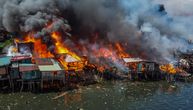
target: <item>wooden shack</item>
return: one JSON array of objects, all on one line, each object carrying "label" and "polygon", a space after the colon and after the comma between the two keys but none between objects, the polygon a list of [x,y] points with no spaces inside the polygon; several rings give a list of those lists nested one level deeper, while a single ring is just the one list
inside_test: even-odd
[{"label": "wooden shack", "polygon": [[1,88],[7,86],[12,87],[12,85],[9,73],[9,68],[11,57],[7,56],[1,56],[0,59],[0,83],[1,87],[0,85],[1,89],[3,89]]},{"label": "wooden shack", "polygon": [[20,84],[18,84],[18,80],[20,80],[22,76],[21,76],[19,68],[20,63],[21,64],[31,64],[32,63],[31,58],[31,56],[27,55],[21,55],[17,56],[12,56],[11,59],[10,72],[10,76],[13,83],[13,90],[17,89],[17,86],[18,88]]},{"label": "wooden shack", "polygon": [[31,89],[29,90],[35,89],[36,84],[39,84],[39,88],[40,86],[41,72],[40,74],[39,69],[37,65],[35,64],[19,64],[19,71],[21,78],[20,80],[22,84],[21,83],[21,87],[20,91],[22,91],[25,83],[26,84],[29,86],[27,87]]},{"label": "wooden shack", "polygon": [[[61,66],[55,59],[49,58],[37,58],[36,60],[35,58],[36,65],[37,63],[38,68],[41,73],[41,86],[43,89],[46,85],[46,87],[50,86],[54,86],[59,84],[60,86],[62,83],[62,86],[65,82],[65,77],[64,70]],[[53,83],[55,82],[58,84]]]},{"label": "wooden shack", "polygon": [[123,58],[124,64],[127,68],[128,67],[129,74],[128,74],[130,79],[132,80],[134,79],[141,80],[145,79],[146,80],[156,80],[160,79],[161,75],[160,77],[159,66],[156,62],[155,62],[147,60],[146,60],[139,58]]}]

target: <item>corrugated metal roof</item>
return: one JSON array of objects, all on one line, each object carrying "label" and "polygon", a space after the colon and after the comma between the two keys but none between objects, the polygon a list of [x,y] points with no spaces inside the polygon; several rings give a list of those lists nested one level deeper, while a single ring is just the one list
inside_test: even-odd
[{"label": "corrugated metal roof", "polygon": [[78,62],[81,61],[75,58],[70,55],[66,55],[65,62],[69,63],[72,62]]},{"label": "corrugated metal roof", "polygon": [[54,65],[38,65],[39,70],[43,72],[57,71],[59,71],[63,70],[60,66],[58,62],[53,59],[51,59],[51,60],[53,64]]},{"label": "corrugated metal roof", "polygon": [[147,61],[148,60],[144,60],[139,58],[123,58],[124,62],[128,63],[132,63],[139,62]]},{"label": "corrugated metal roof", "polygon": [[36,64],[41,65],[53,65],[53,61],[52,63],[51,58],[37,58],[39,59],[35,59]]},{"label": "corrugated metal roof", "polygon": [[11,64],[10,63],[11,57],[7,56],[3,56],[5,57],[0,57],[0,66],[3,66]]},{"label": "corrugated metal roof", "polygon": [[34,64],[19,64],[19,71],[21,72],[25,72],[30,71],[39,70],[38,66]]},{"label": "corrugated metal roof", "polygon": [[30,56],[15,56],[11,58],[11,61],[17,61],[29,59],[32,57]]}]

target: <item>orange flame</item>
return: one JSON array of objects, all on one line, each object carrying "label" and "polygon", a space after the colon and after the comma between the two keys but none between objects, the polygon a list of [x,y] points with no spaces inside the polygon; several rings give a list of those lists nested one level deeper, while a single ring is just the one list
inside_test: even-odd
[{"label": "orange flame", "polygon": [[31,32],[30,34],[26,35],[28,36],[25,36],[23,40],[17,39],[15,39],[16,43],[33,43],[34,45],[34,51],[35,57],[42,58],[51,58],[55,56],[51,53],[51,52],[47,50],[47,45],[42,43],[42,40],[39,38],[36,39]]},{"label": "orange flame", "polygon": [[165,64],[167,65],[162,65],[160,66],[160,70],[162,70],[164,72],[171,74],[176,74],[178,70],[179,69],[175,68],[173,64]]},{"label": "orange flame", "polygon": [[60,33],[56,32],[53,32],[51,36],[52,36],[52,38],[55,42],[55,52],[58,54],[66,54],[70,55],[78,61],[76,62],[72,62],[68,63],[63,60],[66,59],[62,56],[59,58],[58,59],[59,61],[67,71],[68,70],[71,68],[75,70],[82,69],[84,66],[83,62],[82,62],[80,57],[74,53],[69,50],[64,44],[62,41],[62,37],[61,37]]}]

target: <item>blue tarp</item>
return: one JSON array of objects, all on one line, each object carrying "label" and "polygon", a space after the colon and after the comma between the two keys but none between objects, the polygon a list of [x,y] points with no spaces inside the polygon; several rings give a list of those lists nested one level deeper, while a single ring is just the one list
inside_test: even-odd
[{"label": "blue tarp", "polygon": [[11,57],[7,56],[3,57],[0,57],[0,66],[2,66],[9,65],[11,60]]}]

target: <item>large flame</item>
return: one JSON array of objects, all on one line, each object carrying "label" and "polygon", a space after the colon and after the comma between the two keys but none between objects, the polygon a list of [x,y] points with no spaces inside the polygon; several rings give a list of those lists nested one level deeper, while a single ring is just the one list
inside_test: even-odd
[{"label": "large flame", "polygon": [[26,36],[24,36],[24,39],[15,39],[16,43],[33,43],[34,45],[34,50],[32,54],[34,54],[35,57],[42,58],[51,58],[55,56],[48,50],[48,49],[46,44],[42,43],[42,40],[39,38],[35,38],[33,34],[34,33],[30,33]]},{"label": "large flame", "polygon": [[53,32],[51,36],[55,43],[55,52],[58,54],[64,54],[69,55],[76,59],[76,62],[66,62],[64,56],[60,56],[58,59],[59,61],[67,71],[68,70],[71,68],[71,69],[73,68],[75,70],[82,69],[84,66],[82,61],[80,57],[71,51],[69,51],[71,50],[67,48],[62,41],[63,41],[61,36],[59,32]]},{"label": "large flame", "polygon": [[[42,42],[41,38],[35,38],[33,33],[30,33],[26,36],[24,36],[24,39],[15,39],[15,42],[18,43],[33,43],[34,47],[34,49],[32,53],[33,55],[33,57],[38,58],[57,58],[57,59],[62,65],[65,69],[66,70],[67,70],[71,67],[73,66],[74,67],[78,67],[75,69],[80,69],[81,67],[81,70],[84,66],[82,61],[81,63],[81,58],[79,56],[72,52],[63,44],[62,39],[62,38],[59,32],[55,32],[51,33],[51,38],[53,39],[54,43],[55,50],[54,53],[51,53],[48,49],[47,45]],[[65,57],[63,56],[64,54],[69,55],[76,59],[78,61],[76,62],[70,62],[70,63],[65,61]],[[61,58],[60,56],[59,58],[54,55],[58,55],[61,54]]]},{"label": "large flame", "polygon": [[120,43],[112,43],[108,44],[108,45],[95,50],[94,49],[94,54],[96,58],[102,57],[106,59],[111,59],[109,60],[115,61],[119,60],[123,58],[130,57],[130,55],[126,53],[124,48],[122,47]]}]

